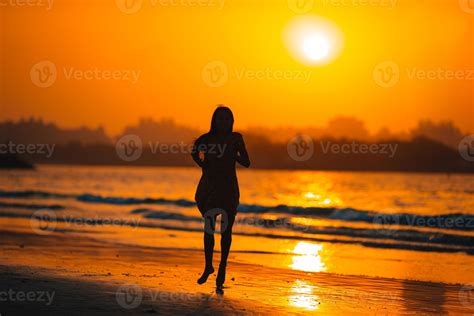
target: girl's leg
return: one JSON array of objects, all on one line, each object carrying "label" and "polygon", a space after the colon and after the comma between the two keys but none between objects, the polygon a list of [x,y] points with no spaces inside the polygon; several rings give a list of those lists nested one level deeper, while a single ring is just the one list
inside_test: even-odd
[{"label": "girl's leg", "polygon": [[216,217],[214,216],[205,217],[204,237],[204,241],[205,261],[206,263],[204,271],[202,275],[198,280],[198,284],[202,284],[206,282],[210,274],[214,273],[213,262],[212,264],[214,246],[215,242],[214,237]]},{"label": "girl's leg", "polygon": [[[216,282],[217,287],[222,287],[225,280],[226,267],[232,241],[232,231],[233,225],[235,221],[235,215],[227,215],[228,224],[225,230],[221,232],[221,260],[217,277]],[[221,218],[221,224],[223,219]],[[221,226],[222,228],[222,223]]]}]

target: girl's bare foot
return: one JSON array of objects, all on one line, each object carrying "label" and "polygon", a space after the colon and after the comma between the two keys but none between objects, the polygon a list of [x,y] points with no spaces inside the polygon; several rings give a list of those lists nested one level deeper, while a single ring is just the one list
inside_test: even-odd
[{"label": "girl's bare foot", "polygon": [[207,280],[210,274],[211,275],[215,271],[213,267],[208,268],[206,267],[202,275],[197,281],[198,284],[204,284]]}]

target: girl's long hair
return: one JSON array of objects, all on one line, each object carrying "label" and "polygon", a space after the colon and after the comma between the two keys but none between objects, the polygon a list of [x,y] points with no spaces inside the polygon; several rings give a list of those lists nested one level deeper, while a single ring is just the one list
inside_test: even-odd
[{"label": "girl's long hair", "polygon": [[231,119],[231,125],[229,130],[228,133],[232,133],[233,132],[234,118],[233,114],[230,108],[226,106],[222,105],[221,105],[217,107],[212,116],[210,129],[209,132],[211,134],[215,134],[217,133],[217,129],[216,124],[217,114],[222,111],[227,113],[230,117]]}]

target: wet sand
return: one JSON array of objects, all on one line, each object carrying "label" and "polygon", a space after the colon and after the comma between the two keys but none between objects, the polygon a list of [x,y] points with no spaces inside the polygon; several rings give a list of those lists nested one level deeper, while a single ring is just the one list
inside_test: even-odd
[{"label": "wet sand", "polygon": [[[203,266],[202,255],[200,251],[130,246],[103,242],[70,234],[39,235],[5,230],[0,232],[2,243],[0,247],[0,268],[2,301],[0,313],[4,315],[36,313],[43,314],[86,314],[90,315],[117,314],[258,314],[290,313],[303,314],[318,312],[325,314],[346,313],[361,314],[426,313],[474,313],[474,303],[466,300],[465,289],[460,285],[378,278],[295,271],[235,262],[230,258],[224,294],[215,294],[215,275],[211,276],[205,285],[195,284]],[[218,263],[219,253],[215,253],[215,267]],[[38,298],[42,292],[43,300]]]}]

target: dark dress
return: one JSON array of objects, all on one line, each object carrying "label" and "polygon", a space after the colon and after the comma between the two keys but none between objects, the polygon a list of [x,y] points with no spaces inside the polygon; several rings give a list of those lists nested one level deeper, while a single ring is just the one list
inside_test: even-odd
[{"label": "dark dress", "polygon": [[[198,138],[194,144],[193,158],[202,168],[202,175],[194,197],[199,210],[203,216],[209,210],[217,208],[221,209],[231,216],[235,216],[236,214],[240,196],[239,187],[236,172],[236,161],[247,167],[251,164],[250,163],[243,139],[241,134],[233,132],[227,135],[218,136],[209,133],[205,134]],[[203,157],[198,156],[200,151]]]}]

